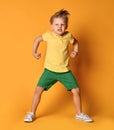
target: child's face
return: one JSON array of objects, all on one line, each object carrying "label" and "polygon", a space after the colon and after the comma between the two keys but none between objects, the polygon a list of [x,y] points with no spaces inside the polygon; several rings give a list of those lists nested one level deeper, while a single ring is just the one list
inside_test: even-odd
[{"label": "child's face", "polygon": [[51,27],[55,34],[56,33],[57,35],[61,35],[59,36],[63,35],[67,27],[67,26],[64,19],[59,17],[58,18],[54,18],[53,20],[53,24],[52,22]]}]

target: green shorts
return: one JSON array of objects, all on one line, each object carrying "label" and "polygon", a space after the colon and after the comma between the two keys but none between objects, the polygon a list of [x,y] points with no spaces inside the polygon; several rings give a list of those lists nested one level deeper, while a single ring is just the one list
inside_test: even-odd
[{"label": "green shorts", "polygon": [[39,80],[37,84],[37,86],[42,87],[46,90],[47,90],[58,81],[63,84],[66,88],[66,89],[70,91],[71,90],[74,88],[79,88],[77,83],[71,71],[60,73],[54,72],[47,69],[44,69],[44,71]]}]

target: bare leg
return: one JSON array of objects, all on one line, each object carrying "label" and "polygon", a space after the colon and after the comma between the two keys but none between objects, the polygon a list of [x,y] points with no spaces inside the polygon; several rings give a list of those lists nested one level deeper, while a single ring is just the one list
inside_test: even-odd
[{"label": "bare leg", "polygon": [[35,90],[32,102],[32,106],[31,111],[32,112],[35,114],[37,109],[37,107],[40,101],[42,93],[44,90],[44,88],[40,87],[37,86]]},{"label": "bare leg", "polygon": [[75,88],[70,91],[73,93],[73,99],[76,109],[76,114],[79,115],[82,111],[81,98],[80,100],[79,88]]}]

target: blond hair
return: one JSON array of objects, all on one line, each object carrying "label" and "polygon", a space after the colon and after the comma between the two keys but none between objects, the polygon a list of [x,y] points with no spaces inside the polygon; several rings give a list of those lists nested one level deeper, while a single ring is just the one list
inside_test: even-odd
[{"label": "blond hair", "polygon": [[68,22],[68,18],[69,12],[67,10],[61,9],[62,10],[58,11],[51,16],[50,21],[51,25],[53,22],[54,18],[63,18],[67,26]]}]

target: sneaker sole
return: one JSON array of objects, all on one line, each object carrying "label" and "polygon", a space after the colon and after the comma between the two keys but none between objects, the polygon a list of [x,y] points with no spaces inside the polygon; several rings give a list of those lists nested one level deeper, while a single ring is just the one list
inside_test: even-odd
[{"label": "sneaker sole", "polygon": [[85,120],[76,118],[76,120],[85,122],[90,123],[95,122],[93,120],[89,121],[91,120]]}]

